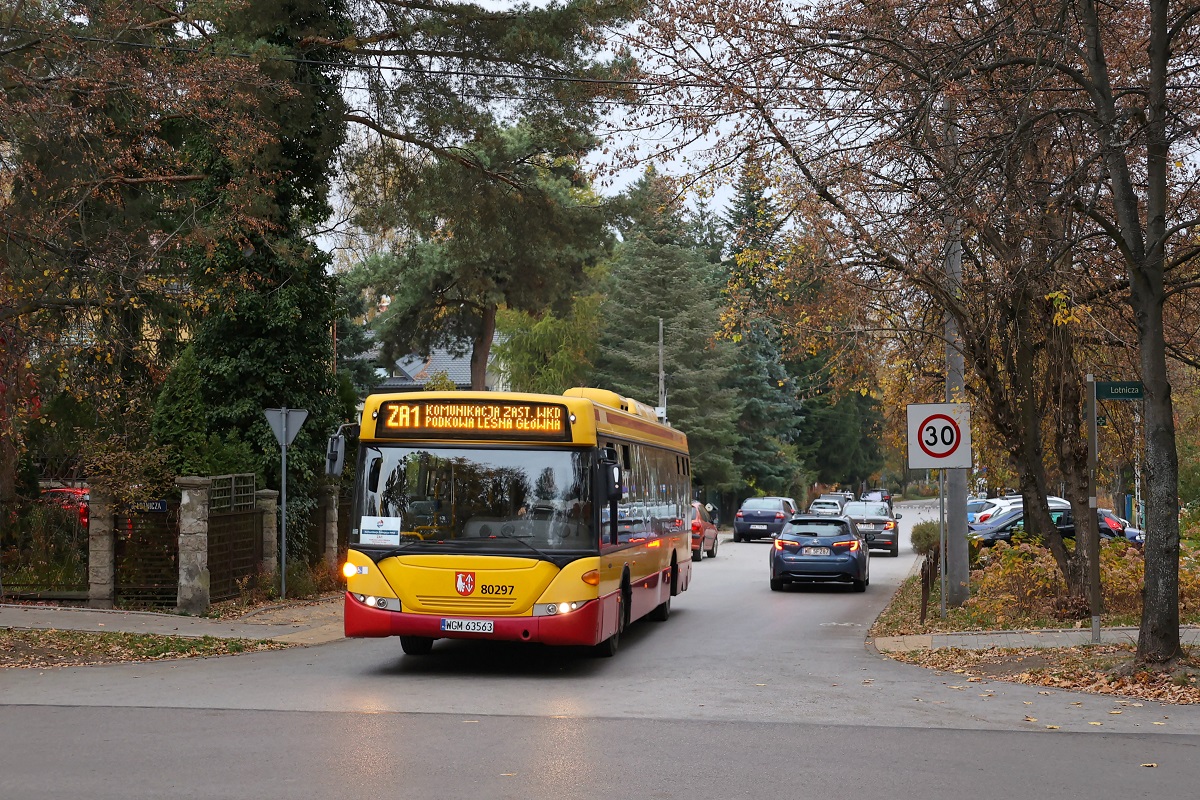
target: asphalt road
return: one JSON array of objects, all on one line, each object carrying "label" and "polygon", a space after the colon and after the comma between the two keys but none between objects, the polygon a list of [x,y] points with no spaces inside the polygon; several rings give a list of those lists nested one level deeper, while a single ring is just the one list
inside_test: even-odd
[{"label": "asphalt road", "polygon": [[[692,589],[676,600],[670,621],[634,625],[614,660],[536,647],[440,641],[429,658],[404,657],[394,640],[342,641],[322,646],[216,659],[39,671],[0,670],[0,798],[271,798],[567,798],[635,794],[650,798],[818,797],[868,793],[892,797],[1006,799],[1049,793],[1094,797],[1190,796],[1200,773],[1200,710],[1120,701],[996,682],[973,683],[883,659],[863,644],[868,627],[914,562],[908,547],[900,558],[872,557],[871,587],[862,595],[837,587],[770,592],[767,582],[768,542],[734,544],[725,537],[717,558],[697,564]],[[906,507],[903,528],[935,509]]]}]

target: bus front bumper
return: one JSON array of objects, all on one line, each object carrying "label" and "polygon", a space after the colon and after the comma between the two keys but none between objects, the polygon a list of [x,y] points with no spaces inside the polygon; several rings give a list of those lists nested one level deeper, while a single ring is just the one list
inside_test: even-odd
[{"label": "bus front bumper", "polygon": [[[601,602],[594,600],[567,614],[547,616],[497,617],[458,615],[419,614],[371,607],[359,601],[352,593],[347,591],[345,597],[344,631],[347,638],[407,636],[534,642],[556,645],[594,645],[601,640]],[[493,633],[451,632],[443,630],[443,622],[447,619],[489,620],[493,625]]]}]

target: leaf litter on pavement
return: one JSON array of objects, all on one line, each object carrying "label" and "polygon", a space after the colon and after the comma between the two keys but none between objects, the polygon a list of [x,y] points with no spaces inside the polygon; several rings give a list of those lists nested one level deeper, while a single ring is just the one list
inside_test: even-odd
[{"label": "leaf litter on pavement", "polygon": [[286,648],[292,645],[275,641],[208,637],[187,637],[111,632],[88,632],[53,630],[0,629],[0,668],[40,668],[93,665],[229,655]]},{"label": "leaf litter on pavement", "polygon": [[[1172,704],[1200,704],[1200,669],[1195,661],[1185,657],[1173,672],[1155,672],[1133,667],[1134,649],[1131,644],[1056,648],[994,648],[978,650],[951,648],[885,653],[889,658],[940,671],[969,676],[967,681],[1000,680],[1059,689]],[[1119,708],[1109,713],[1121,714]]]}]

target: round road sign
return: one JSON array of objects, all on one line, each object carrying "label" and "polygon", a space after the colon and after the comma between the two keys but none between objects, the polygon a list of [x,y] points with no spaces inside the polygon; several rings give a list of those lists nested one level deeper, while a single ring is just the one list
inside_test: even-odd
[{"label": "round road sign", "polygon": [[917,441],[922,451],[931,458],[942,459],[948,458],[955,453],[962,439],[961,431],[957,422],[948,415],[939,413],[928,416],[921,421],[917,430],[918,436]]}]

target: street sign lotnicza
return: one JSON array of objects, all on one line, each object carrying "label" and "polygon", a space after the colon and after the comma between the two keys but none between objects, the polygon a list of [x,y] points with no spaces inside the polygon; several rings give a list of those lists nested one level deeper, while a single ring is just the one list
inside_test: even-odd
[{"label": "street sign lotnicza", "polygon": [[1117,381],[1107,382],[1097,381],[1095,385],[1097,400],[1144,400],[1144,385],[1138,381]]}]

